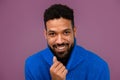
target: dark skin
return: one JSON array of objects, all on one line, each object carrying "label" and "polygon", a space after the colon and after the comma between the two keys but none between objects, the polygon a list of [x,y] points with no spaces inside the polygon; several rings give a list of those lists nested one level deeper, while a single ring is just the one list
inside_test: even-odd
[{"label": "dark skin", "polygon": [[[72,27],[71,20],[66,19],[62,18],[58,18],[60,19],[56,19],[48,20],[46,23],[46,28],[48,29],[44,30],[44,34],[48,44],[50,48],[53,52],[56,57],[53,58],[53,63],[51,67],[50,66],[50,71],[51,79],[54,80],[65,80],[66,78],[66,74],[67,76],[68,71],[63,63],[65,60],[65,64],[67,63],[68,57],[70,54],[71,46],[72,48],[74,44],[75,32],[76,34],[76,29]],[[63,62],[62,61],[63,59]]]},{"label": "dark skin", "polygon": [[58,61],[56,57],[54,57],[53,60],[53,64],[50,69],[50,73],[52,78],[52,80],[65,80],[66,79],[66,75],[68,72],[64,65],[60,62]]}]

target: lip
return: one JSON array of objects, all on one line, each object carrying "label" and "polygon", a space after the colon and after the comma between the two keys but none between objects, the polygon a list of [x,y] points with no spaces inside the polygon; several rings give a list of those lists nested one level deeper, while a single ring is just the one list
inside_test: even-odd
[{"label": "lip", "polygon": [[66,46],[58,46],[54,49],[58,52],[64,52],[66,50]]}]

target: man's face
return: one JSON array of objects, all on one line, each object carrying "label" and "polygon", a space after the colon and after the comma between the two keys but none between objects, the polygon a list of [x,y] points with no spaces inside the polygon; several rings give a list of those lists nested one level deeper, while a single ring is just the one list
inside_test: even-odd
[{"label": "man's face", "polygon": [[71,20],[66,19],[62,18],[58,18],[60,19],[56,19],[48,20],[46,23],[46,30],[44,31],[45,35],[45,37],[47,40],[48,45],[53,52],[57,57],[62,59],[66,57],[70,52],[73,47],[74,43],[75,33],[76,32],[74,27],[73,29],[72,27]]}]

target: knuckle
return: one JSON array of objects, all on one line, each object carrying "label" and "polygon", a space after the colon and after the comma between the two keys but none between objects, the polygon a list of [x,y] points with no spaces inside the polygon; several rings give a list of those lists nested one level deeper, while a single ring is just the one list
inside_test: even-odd
[{"label": "knuckle", "polygon": [[53,67],[51,67],[50,70],[52,73],[54,71]]}]

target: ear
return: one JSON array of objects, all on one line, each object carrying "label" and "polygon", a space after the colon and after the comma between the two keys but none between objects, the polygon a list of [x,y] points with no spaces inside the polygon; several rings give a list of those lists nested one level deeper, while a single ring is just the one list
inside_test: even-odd
[{"label": "ear", "polygon": [[76,37],[76,27],[74,26],[73,32],[75,37]]},{"label": "ear", "polygon": [[45,28],[44,30],[44,36],[46,40],[47,38],[47,32]]}]

